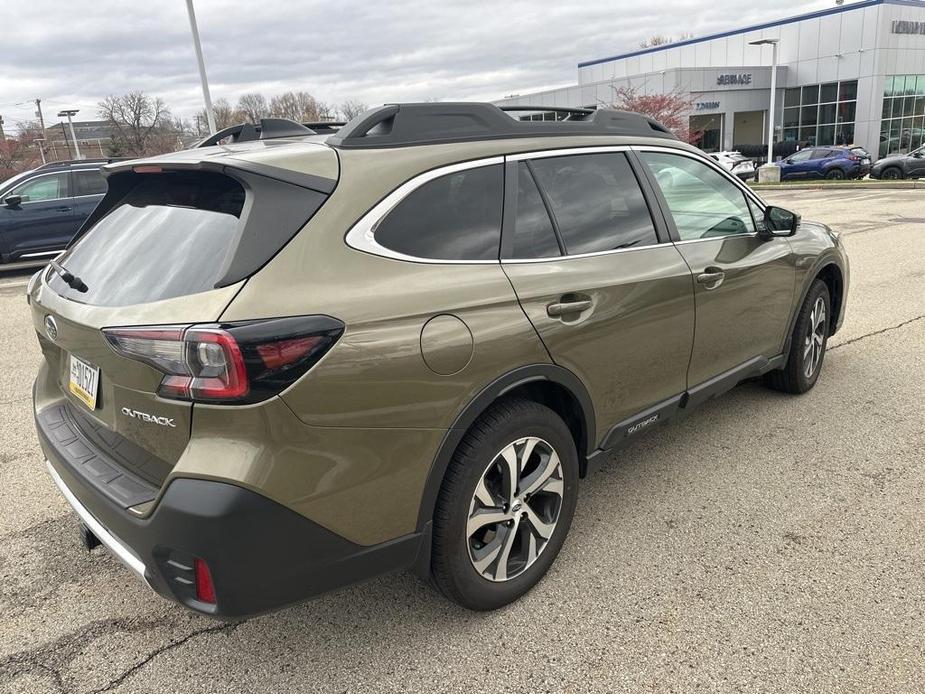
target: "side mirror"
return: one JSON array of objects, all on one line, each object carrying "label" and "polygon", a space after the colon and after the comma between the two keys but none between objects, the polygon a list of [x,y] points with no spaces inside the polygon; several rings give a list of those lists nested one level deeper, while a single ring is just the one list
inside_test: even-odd
[{"label": "side mirror", "polygon": [[763,231],[765,235],[781,237],[791,236],[795,233],[800,222],[800,215],[782,208],[774,206],[769,206],[765,208],[763,220]]},{"label": "side mirror", "polygon": [[22,201],[22,197],[18,195],[12,195],[5,198],[3,202],[6,207],[10,208],[14,208],[19,207]]},{"label": "side mirror", "polygon": [[916,150],[911,153],[911,157],[912,156],[916,158],[922,158],[925,154],[924,154],[920,151]]}]

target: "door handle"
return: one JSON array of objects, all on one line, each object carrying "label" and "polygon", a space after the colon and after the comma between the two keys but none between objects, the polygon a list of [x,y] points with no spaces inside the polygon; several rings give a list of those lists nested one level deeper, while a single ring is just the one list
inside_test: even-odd
[{"label": "door handle", "polygon": [[547,306],[547,314],[551,317],[559,317],[570,314],[582,312],[592,307],[592,302],[589,298],[585,300],[576,300],[552,303]]},{"label": "door handle", "polygon": [[706,286],[707,289],[713,289],[719,286],[725,278],[725,273],[718,268],[712,267],[708,267],[705,271],[697,276],[697,282]]},{"label": "door handle", "polygon": [[65,206],[61,206],[56,208],[56,210],[63,213],[64,212],[69,212],[73,209],[70,207]]}]

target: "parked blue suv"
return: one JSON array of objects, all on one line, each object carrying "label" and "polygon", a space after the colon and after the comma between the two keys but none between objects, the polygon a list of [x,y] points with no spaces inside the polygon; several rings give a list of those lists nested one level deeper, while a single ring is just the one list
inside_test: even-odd
[{"label": "parked blue suv", "polygon": [[103,159],[51,163],[21,174],[0,183],[0,262],[39,260],[51,258],[64,249],[83,222],[90,214],[106,192],[107,186],[99,167],[114,160]]},{"label": "parked blue suv", "polygon": [[863,157],[863,150],[857,151],[847,147],[808,147],[799,151],[779,162],[781,173],[781,180],[810,179],[842,179],[862,177],[870,172],[870,157]]}]

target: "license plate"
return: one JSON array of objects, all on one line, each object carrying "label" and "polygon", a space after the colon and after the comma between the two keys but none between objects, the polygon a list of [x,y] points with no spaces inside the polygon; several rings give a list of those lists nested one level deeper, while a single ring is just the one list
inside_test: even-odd
[{"label": "license plate", "polygon": [[70,355],[69,391],[74,395],[90,409],[94,411],[96,407],[99,378],[99,368],[88,363],[73,355]]}]

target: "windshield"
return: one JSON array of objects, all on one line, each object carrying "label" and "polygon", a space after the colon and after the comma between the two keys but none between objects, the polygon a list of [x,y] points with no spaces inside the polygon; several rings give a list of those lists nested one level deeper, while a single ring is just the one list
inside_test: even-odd
[{"label": "windshield", "polygon": [[202,292],[213,288],[234,248],[245,197],[244,189],[232,178],[220,174],[200,172],[173,172],[140,176],[138,183],[57,262],[86,285],[87,292],[77,291],[56,274],[50,275],[49,284],[54,291],[74,301],[105,306],[131,305]]}]

